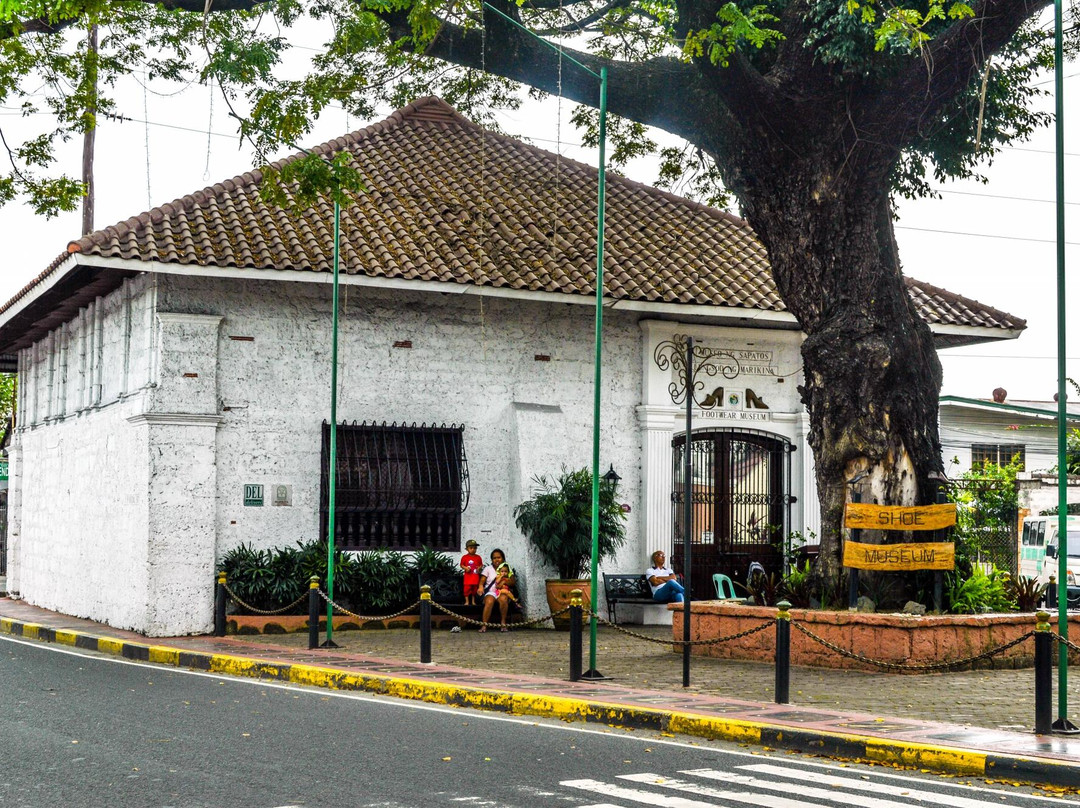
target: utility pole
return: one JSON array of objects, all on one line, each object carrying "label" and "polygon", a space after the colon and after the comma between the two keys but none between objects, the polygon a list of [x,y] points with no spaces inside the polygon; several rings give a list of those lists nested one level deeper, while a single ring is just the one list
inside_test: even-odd
[{"label": "utility pole", "polygon": [[82,163],[82,182],[85,188],[82,207],[82,219],[81,234],[85,235],[94,231],[94,173],[93,169],[95,145],[97,101],[98,67],[98,27],[95,22],[89,28],[87,44],[86,65],[86,82],[89,93],[89,98],[84,115],[84,128]]}]

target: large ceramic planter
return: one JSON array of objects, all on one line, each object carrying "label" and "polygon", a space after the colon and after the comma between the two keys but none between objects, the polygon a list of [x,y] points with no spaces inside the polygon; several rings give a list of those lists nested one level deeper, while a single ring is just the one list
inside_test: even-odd
[{"label": "large ceramic planter", "polygon": [[[549,609],[552,615],[570,606],[571,592],[576,589],[581,590],[582,604],[586,612],[590,605],[591,587],[589,579],[579,580],[547,579],[545,583]],[[568,631],[570,626],[570,619],[568,614],[564,614],[553,619],[554,626],[558,630]]]}]

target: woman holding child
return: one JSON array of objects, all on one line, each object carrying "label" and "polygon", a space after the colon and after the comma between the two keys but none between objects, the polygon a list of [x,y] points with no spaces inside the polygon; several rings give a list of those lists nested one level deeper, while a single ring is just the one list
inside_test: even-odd
[{"label": "woman holding child", "polygon": [[[483,607],[482,620],[485,624],[490,621],[496,602],[499,606],[501,631],[508,632],[507,619],[511,602],[517,602],[514,592],[516,581],[514,570],[505,560],[505,555],[501,549],[496,548],[491,551],[491,563],[485,567],[481,573],[481,589],[483,597]],[[487,626],[480,627],[479,632],[486,632]]]}]

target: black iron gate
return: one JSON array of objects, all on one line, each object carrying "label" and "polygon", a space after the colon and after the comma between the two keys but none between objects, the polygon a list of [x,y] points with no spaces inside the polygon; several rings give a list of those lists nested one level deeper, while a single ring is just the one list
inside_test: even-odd
[{"label": "black iron gate", "polygon": [[950,481],[948,489],[949,499],[957,504],[957,522],[954,532],[954,539],[965,544],[973,562],[991,563],[1015,577],[1017,573],[1018,535],[1018,511],[1016,502],[1015,481],[992,478],[970,478]]},{"label": "black iron gate", "polygon": [[[783,548],[790,524],[791,444],[782,438],[764,432],[724,429],[694,432],[690,447],[692,468],[691,570],[692,599],[714,599],[713,574],[722,572],[738,583],[745,583],[748,570],[753,562],[761,563],[767,573],[782,573],[784,565]],[[673,545],[669,553],[673,568],[681,573],[683,569],[685,483],[684,478],[685,434],[673,439]]]}]

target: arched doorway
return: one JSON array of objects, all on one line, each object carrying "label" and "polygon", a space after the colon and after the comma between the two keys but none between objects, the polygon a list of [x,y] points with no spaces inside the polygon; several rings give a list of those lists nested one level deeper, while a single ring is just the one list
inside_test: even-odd
[{"label": "arched doorway", "polygon": [[[753,561],[762,564],[767,573],[783,573],[785,541],[790,529],[790,489],[792,444],[783,438],[769,433],[748,430],[721,429],[693,432],[690,446],[692,471],[691,578],[693,600],[715,598],[711,575],[722,572],[739,583],[745,583],[748,569]],[[672,500],[673,546],[669,555],[674,569],[681,573],[683,569],[684,525],[684,457],[686,438],[684,433],[673,439]]]}]

